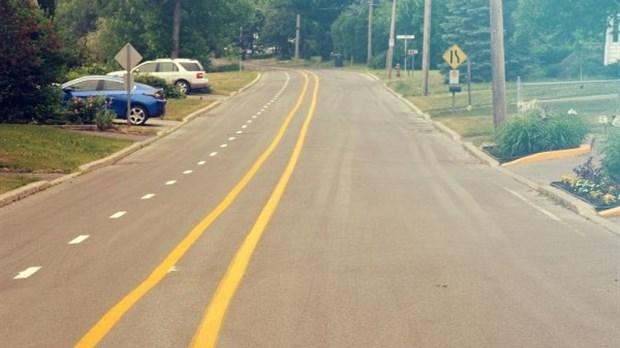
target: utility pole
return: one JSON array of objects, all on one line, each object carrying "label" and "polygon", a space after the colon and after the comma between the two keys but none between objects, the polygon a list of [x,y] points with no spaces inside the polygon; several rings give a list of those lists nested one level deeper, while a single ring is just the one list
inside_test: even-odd
[{"label": "utility pole", "polygon": [[425,0],[424,14],[423,37],[422,74],[422,94],[426,97],[429,93],[429,80],[430,58],[430,46],[431,24],[431,0]]},{"label": "utility pole", "polygon": [[300,14],[297,14],[296,19],[296,31],[295,50],[295,58],[297,64],[299,60],[300,42],[300,34],[301,18]]},{"label": "utility pole", "polygon": [[496,131],[507,117],[505,82],[505,64],[504,53],[503,22],[503,17],[502,0],[490,0],[491,34],[492,75],[494,127]]},{"label": "utility pole", "polygon": [[368,42],[367,61],[367,65],[371,65],[372,53],[372,34],[373,12],[373,0],[369,0],[369,8],[368,29]]},{"label": "utility pole", "polygon": [[393,56],[395,41],[395,28],[396,6],[396,0],[393,0],[392,9],[391,20],[390,35],[389,42],[389,46],[386,59],[386,67],[388,79],[391,79],[392,66],[393,60]]}]

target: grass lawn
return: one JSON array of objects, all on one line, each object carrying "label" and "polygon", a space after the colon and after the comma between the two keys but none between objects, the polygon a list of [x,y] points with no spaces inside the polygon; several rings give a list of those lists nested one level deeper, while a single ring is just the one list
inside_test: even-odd
[{"label": "grass lawn", "polygon": [[167,120],[182,121],[185,117],[196,111],[201,109],[213,103],[215,101],[211,100],[194,98],[186,98],[182,99],[169,99],[166,108],[166,114],[163,119]]},{"label": "grass lawn", "polygon": [[227,96],[237,91],[251,82],[258,76],[258,72],[245,70],[244,71],[240,71],[217,73],[208,73],[208,78],[214,94]]},{"label": "grass lawn", "polygon": [[133,142],[121,139],[116,139],[69,131],[55,128],[32,125],[20,125],[0,124],[0,167],[4,172],[0,174],[0,193],[6,192],[13,189],[38,180],[36,177],[22,175],[18,173],[69,173],[77,170],[79,166],[104,157],[124,148]]}]

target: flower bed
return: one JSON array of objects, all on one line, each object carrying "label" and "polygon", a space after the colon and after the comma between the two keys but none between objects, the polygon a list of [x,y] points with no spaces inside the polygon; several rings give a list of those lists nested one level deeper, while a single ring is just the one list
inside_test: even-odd
[{"label": "flower bed", "polygon": [[600,211],[615,208],[620,206],[620,200],[616,190],[611,187],[605,188],[599,185],[584,179],[576,179],[565,177],[562,181],[556,182],[552,182],[551,186],[558,188],[590,204],[598,211]]}]

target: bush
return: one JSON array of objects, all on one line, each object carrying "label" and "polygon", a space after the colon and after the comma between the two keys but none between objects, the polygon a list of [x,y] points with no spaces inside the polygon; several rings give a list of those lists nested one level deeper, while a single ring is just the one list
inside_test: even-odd
[{"label": "bush", "polygon": [[67,103],[68,112],[68,121],[73,124],[97,124],[105,127],[109,114],[114,114],[109,111],[109,106],[104,97],[102,96],[91,96],[85,99],[74,97]]},{"label": "bush", "polygon": [[508,120],[501,126],[496,136],[496,149],[500,157],[507,158],[520,157],[540,152],[558,150],[578,147],[581,143],[587,134],[589,129],[587,122],[578,116],[574,115],[565,115],[543,118],[532,115],[527,115],[523,117],[515,117]]},{"label": "bush", "polygon": [[495,147],[500,157],[505,158],[519,157],[538,152],[543,151],[542,140],[545,136],[545,121],[541,118],[533,116],[527,116],[523,117],[514,117],[506,120],[499,130],[496,137]]},{"label": "bush", "polygon": [[64,77],[64,81],[69,81],[83,76],[92,75],[104,75],[110,70],[105,67],[98,64],[94,63],[89,65],[81,66],[73,68],[66,73]]},{"label": "bush", "polygon": [[187,96],[181,92],[176,86],[168,84],[164,79],[153,76],[147,75],[135,75],[135,81],[141,83],[149,85],[153,87],[160,88],[164,89],[164,94],[166,98],[171,99],[182,99]]},{"label": "bush", "polygon": [[617,183],[620,183],[620,129],[616,129],[612,128],[607,137],[601,149],[602,159],[602,168],[605,173],[609,178]]},{"label": "bush", "polygon": [[546,119],[545,132],[542,146],[548,151],[558,150],[579,147],[589,130],[589,126],[584,119],[575,115],[561,115]]}]

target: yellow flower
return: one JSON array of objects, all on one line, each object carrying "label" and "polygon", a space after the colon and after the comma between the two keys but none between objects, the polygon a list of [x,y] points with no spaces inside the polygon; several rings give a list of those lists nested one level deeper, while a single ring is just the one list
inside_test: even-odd
[{"label": "yellow flower", "polygon": [[590,196],[595,199],[603,195],[603,191],[602,193],[600,190],[590,191]]},{"label": "yellow flower", "polygon": [[607,194],[603,196],[603,200],[605,204],[610,204],[615,203],[618,199],[619,198],[614,195],[611,194]]}]

